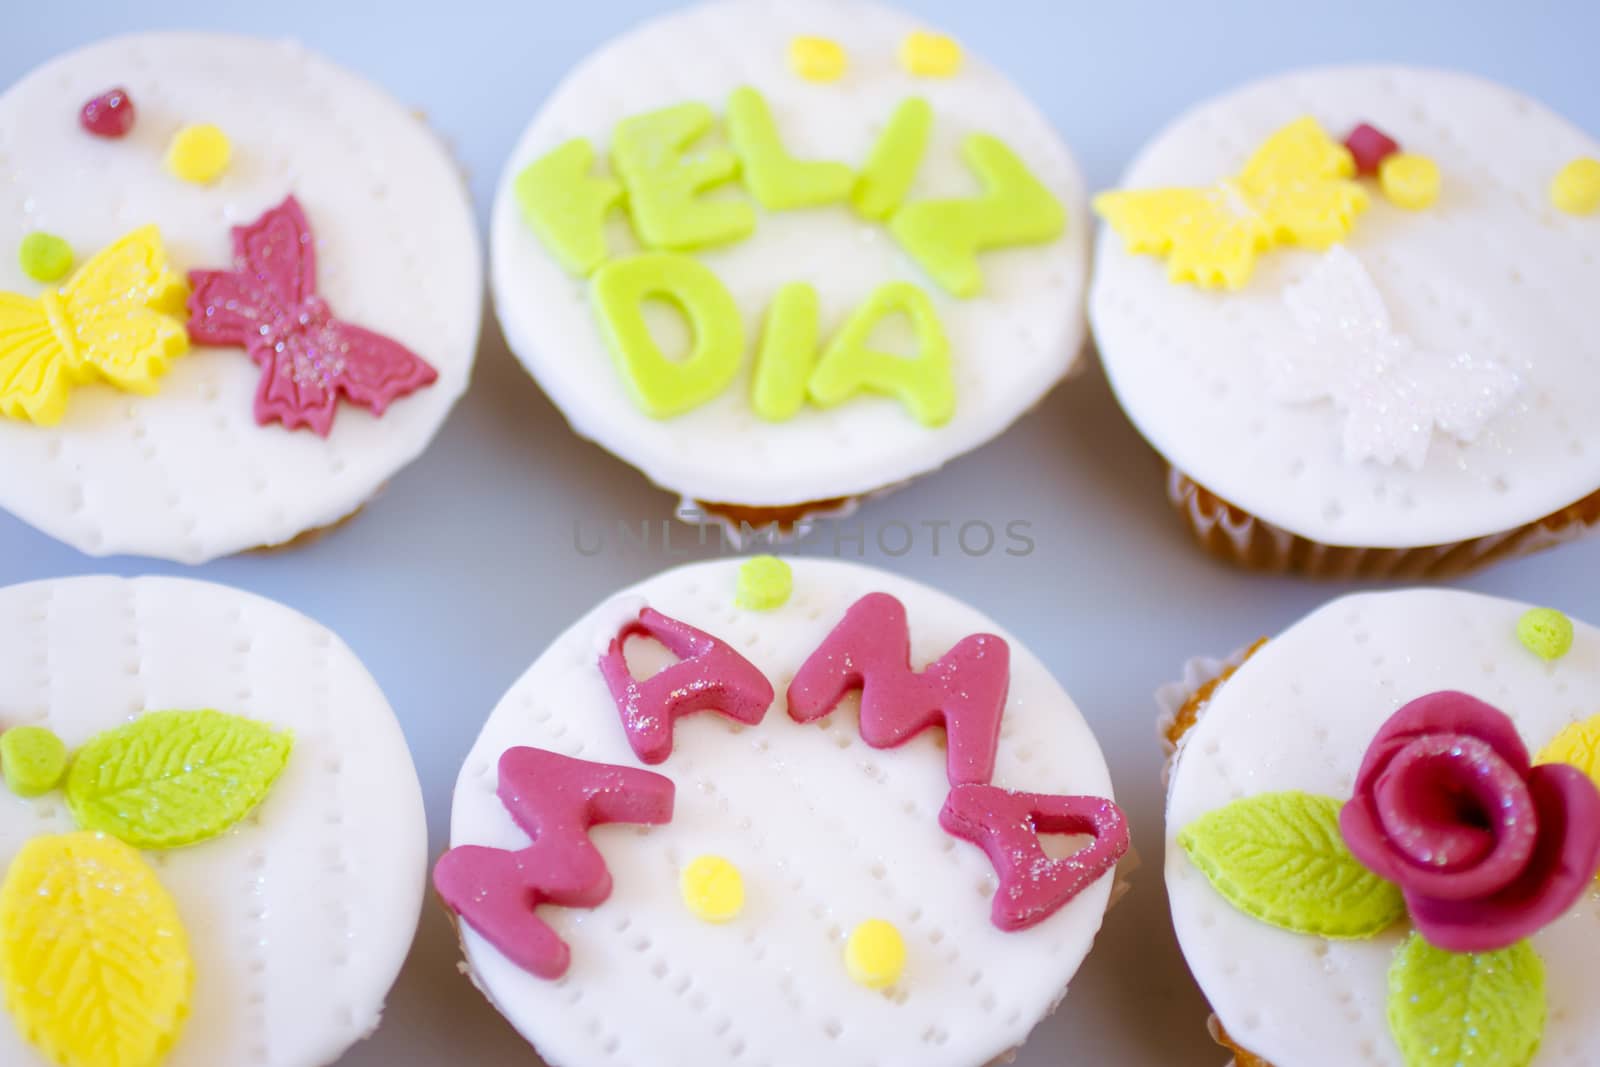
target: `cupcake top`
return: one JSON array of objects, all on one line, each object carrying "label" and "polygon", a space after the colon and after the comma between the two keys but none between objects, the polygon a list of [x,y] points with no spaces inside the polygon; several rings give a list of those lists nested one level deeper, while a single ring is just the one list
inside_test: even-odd
[{"label": "cupcake top", "polygon": [[[1075,706],[1038,660],[974,609],[921,585],[856,564],[765,558],[691,565],[654,577],[605,602],[560,637],[501,700],[465,762],[453,801],[451,849],[435,870],[435,887],[459,916],[468,968],[488,997],[547,1060],[572,1064],[852,1062],[979,1067],[1016,1047],[1059,1000],[1098,931],[1127,835],[1098,746]],[[1055,847],[1050,834],[1089,835]]]},{"label": "cupcake top", "polygon": [[1589,297],[1600,283],[1600,216],[1580,193],[1587,166],[1600,185],[1600,144],[1532,100],[1476,78],[1439,71],[1374,67],[1317,69],[1268,79],[1203,104],[1178,119],[1143,149],[1114,192],[1096,201],[1107,223],[1098,247],[1091,311],[1097,343],[1120,401],[1141,431],[1173,465],[1225,500],[1287,531],[1324,544],[1403,548],[1452,543],[1526,526],[1600,490],[1600,425],[1589,415],[1600,402],[1600,344],[1590,326]]},{"label": "cupcake top", "polygon": [[1215,693],[1180,747],[1168,797],[1166,874],[1176,930],[1188,964],[1232,1041],[1269,1062],[1284,1065],[1581,1065],[1600,1058],[1600,1037],[1587,1019],[1600,934],[1593,879],[1600,864],[1600,775],[1600,631],[1552,612],[1475,594],[1419,590],[1339,599],[1262,646]]},{"label": "cupcake top", "polygon": [[371,84],[290,42],[213,34],[153,33],[106,40],[48,62],[0,95],[0,246],[0,450],[0,506],[89,554],[130,553],[190,562],[284,541],[347,516],[425,447],[468,382],[482,301],[479,250],[463,182],[439,142],[414,114]]},{"label": "cupcake top", "polygon": [[8,1014],[0,1016],[0,1062],[20,1066],[214,1067],[219,1064],[311,1067],[332,1062],[373,1029],[413,937],[423,889],[425,830],[420,790],[403,737],[379,688],[345,645],[325,628],[273,602],[215,585],[167,578],[78,578],[0,589],[0,818],[0,973]]},{"label": "cupcake top", "polygon": [[999,434],[1067,372],[1081,349],[1089,224],[1082,179],[1067,149],[1039,111],[1000,72],[910,17],[875,5],[834,0],[734,0],[698,6],[648,22],[586,59],[546,101],[517,145],[502,176],[492,219],[492,284],[506,340],[578,430],[685,498],[750,505],[795,505],[866,493],[930,470]]}]

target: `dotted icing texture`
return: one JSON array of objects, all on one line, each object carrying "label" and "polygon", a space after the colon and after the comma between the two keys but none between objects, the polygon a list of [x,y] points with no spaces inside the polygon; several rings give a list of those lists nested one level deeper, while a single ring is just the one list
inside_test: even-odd
[{"label": "dotted icing texture", "polygon": [[[975,1067],[1013,1049],[1052,1010],[1089,948],[1109,898],[1113,875],[1101,877],[1059,911],[1020,934],[1002,932],[990,921],[997,880],[984,852],[940,829],[939,811],[950,791],[944,752],[929,731],[891,749],[870,749],[858,733],[856,697],[809,726],[792,721],[783,700],[788,681],[854,602],[869,592],[889,592],[908,608],[912,666],[921,669],[970,633],[997,632],[1012,648],[1010,693],[999,740],[994,782],[1002,788],[1110,797],[1109,778],[1097,745],[1074,705],[1033,655],[971,608],[920,585],[861,566],[793,558],[793,594],[780,608],[758,613],[735,605],[739,560],[718,561],[667,572],[617,595],[563,634],[501,700],[464,764],[453,801],[451,845],[527,846],[496,795],[499,755],[513,745],[536,745],[564,755],[638,767],[595,659],[624,621],[646,605],[721,637],[773,681],[777,698],[760,725],[747,726],[718,715],[689,715],[677,721],[672,757],[651,768],[677,784],[673,819],[663,827],[600,827],[591,834],[613,877],[612,895],[591,912],[549,910],[546,919],[572,947],[570,971],[555,983],[526,973],[468,929],[463,936],[468,966],[490,999],[548,1061],[599,1065],[823,1062],[847,1053],[853,1061],[920,1067]],[[890,922],[905,941],[904,971],[887,993],[862,988],[850,975],[846,950],[850,932],[872,918]],[[728,923],[708,924],[683,904],[681,872],[707,854],[738,867],[743,907]]]},{"label": "dotted icing texture", "polygon": [[[75,390],[62,423],[50,429],[0,418],[0,507],[89,554],[131,553],[192,562],[289,539],[347,516],[424,448],[468,382],[480,314],[482,285],[477,240],[462,181],[437,139],[406,108],[370,84],[290,42],[204,34],[160,33],[108,40],[48,62],[0,95],[0,246],[16,249],[25,233],[42,230],[59,235],[86,256],[141,225],[158,224],[174,271],[231,263],[230,227],[248,223],[293,192],[304,208],[317,238],[318,289],[340,316],[400,341],[439,370],[438,383],[393,405],[379,420],[361,411],[344,411],[326,443],[256,423],[252,409],[261,370],[238,349],[196,347],[172,365],[154,396],[130,396],[102,386]],[[216,123],[231,142],[232,165],[206,186],[177,180],[164,168],[164,153],[178,129],[196,121]],[[138,101],[139,121],[119,140],[88,136],[72,112],[114,78]],[[10,253],[0,261],[0,290],[35,296],[39,288]]]},{"label": "dotted icing texture", "polygon": [[[273,602],[214,585],[178,579],[81,578],[0,588],[0,729],[46,726],[79,756],[94,736],[144,719],[148,709],[218,706],[294,737],[294,751],[263,802],[220,837],[144,856],[190,937],[194,979],[187,1020],[162,1067],[303,1067],[333,1062],[377,1024],[385,996],[410,946],[421,904],[425,869],[425,824],[420,791],[402,735],[380,690],[345,645],[325,628]],[[8,796],[0,831],[0,871],[9,868],[31,841],[76,833],[78,823],[62,792],[27,800]],[[0,1062],[10,1067],[49,1067],[51,1061],[25,1039],[12,1015],[0,1013]]]},{"label": "dotted icing texture", "polygon": [[[918,22],[891,9],[845,0],[722,0],[651,21],[599,50],[570,74],[533,120],[506,164],[491,221],[492,279],[498,313],[510,346],[580,434],[594,439],[664,487],[694,499],[752,506],[789,506],[867,493],[926,472],[994,437],[1037,401],[1075,362],[1085,333],[1081,307],[1090,231],[1083,180],[1065,146],[1036,108],[996,70],[971,53],[951,77],[915,77],[902,68],[896,51]],[[616,177],[607,161],[620,120],[689,102],[705,105],[716,120],[710,133],[694,143],[696,158],[729,148],[728,102],[746,84],[759,92],[788,155],[864,167],[882,130],[908,98],[925,97],[932,114],[925,154],[904,203],[976,196],[983,190],[962,152],[970,134],[997,136],[1065,210],[1064,234],[1048,243],[979,252],[983,297],[959,300],[905,252],[883,221],[868,221],[843,202],[776,212],[761,209],[742,183],[698,202],[752,204],[756,228],[744,241],[692,252],[727,287],[744,322],[745,345],[731,381],[699,408],[666,420],[644,416],[614,364],[592,310],[589,283],[572,276],[526,223],[517,195],[518,174],[575,137],[589,140],[594,152],[593,178]],[[893,397],[854,395],[832,407],[807,406],[785,422],[766,422],[751,403],[752,375],[760,330],[781,287],[801,280],[816,285],[821,346],[884,284],[906,281],[925,291],[948,339],[955,395],[912,416]],[[788,51],[797,36],[826,37],[845,50],[849,64],[833,82],[810,81],[791,70]],[[613,258],[639,251],[625,215],[615,211],[605,232]],[[889,322],[875,336],[876,347],[909,352],[913,339],[903,323]],[[682,322],[673,314],[650,315],[650,326],[663,343],[688,341]]]},{"label": "dotted icing texture", "polygon": [[[1215,691],[1198,722],[1185,737],[1173,770],[1167,808],[1166,878],[1178,939],[1191,970],[1231,1039],[1268,1063],[1402,1067],[1405,1061],[1390,1029],[1390,970],[1411,928],[1400,922],[1369,940],[1327,940],[1277,929],[1235,908],[1211,884],[1178,842],[1181,830],[1241,799],[1290,790],[1334,797],[1351,797],[1357,768],[1377,731],[1404,703],[1441,689],[1465,691],[1506,711],[1531,751],[1541,750],[1571,724],[1586,722],[1600,705],[1600,631],[1579,622],[1571,652],[1549,664],[1525,650],[1515,631],[1527,605],[1466,593],[1419,590],[1351,597],[1333,602],[1264,645]],[[1595,954],[1600,951],[1600,913],[1589,893],[1556,922],[1535,934],[1528,943],[1543,961],[1546,1022],[1537,1060],[1538,1067],[1581,1067],[1600,1059],[1600,1036],[1587,1021]],[[1417,1034],[1433,1023],[1419,1016],[1407,1029]],[[1524,1009],[1507,1004],[1505,1018]]]},{"label": "dotted icing texture", "polygon": [[1600,424],[1588,415],[1600,404],[1600,341],[1588,324],[1586,295],[1600,286],[1600,233],[1592,218],[1562,214],[1549,202],[1548,183],[1566,161],[1598,151],[1594,140],[1536,103],[1496,85],[1454,74],[1401,68],[1337,68],[1306,72],[1257,83],[1189,111],[1147,145],[1118,184],[1127,189],[1204,185],[1235,172],[1272,131],[1309,114],[1335,139],[1367,121],[1439,167],[1439,199],[1423,211],[1396,207],[1366,178],[1370,201],[1345,243],[1372,276],[1397,329],[1427,351],[1470,353],[1511,366],[1527,385],[1470,446],[1436,433],[1422,470],[1345,461],[1337,413],[1330,403],[1288,404],[1272,397],[1264,370],[1269,356],[1302,342],[1281,295],[1322,253],[1282,247],[1260,258],[1248,283],[1235,293],[1204,292],[1169,282],[1161,260],[1127,253],[1120,238],[1102,231],[1089,307],[1098,345],[1119,399],[1137,426],[1167,460],[1217,496],[1286,532],[1327,545],[1403,548],[1450,544],[1516,528],[1558,511],[1600,489]]}]

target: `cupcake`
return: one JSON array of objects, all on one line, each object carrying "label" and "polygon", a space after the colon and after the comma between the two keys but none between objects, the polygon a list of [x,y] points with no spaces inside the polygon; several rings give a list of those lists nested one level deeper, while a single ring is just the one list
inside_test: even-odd
[{"label": "cupcake", "polygon": [[1556,612],[1471,593],[1410,590],[1336,600],[1231,665],[1200,661],[1162,696],[1168,733],[1177,745],[1167,801],[1166,879],[1178,942],[1213,1012],[1212,1034],[1247,1066],[1338,1067],[1356,1063],[1400,1067],[1577,1067],[1600,1061],[1600,1032],[1591,1023],[1593,961],[1600,944],[1595,882],[1600,852],[1600,631]]},{"label": "cupcake", "polygon": [[39,582],[0,589],[0,975],[7,1015],[0,1017],[0,1061],[11,1067],[319,1067],[334,1061],[377,1026],[384,1001],[412,941],[422,897],[426,842],[420,789],[404,739],[382,692],[348,648],[327,629],[276,603],[223,587],[176,578],[94,578]]},{"label": "cupcake", "polygon": [[1405,67],[1315,69],[1265,80],[1201,105],[1179,118],[1141,151],[1117,189],[1095,200],[1103,220],[1089,309],[1096,340],[1115,392],[1130,418],[1170,465],[1169,496],[1194,534],[1210,552],[1251,568],[1332,576],[1438,576],[1576,538],[1600,523],[1599,346],[1586,309],[1600,277],[1600,144],[1550,111],[1513,91],[1464,75]]},{"label": "cupcake", "polygon": [[0,335],[0,505],[45,533],[92,555],[125,553],[191,563],[293,539],[346,518],[425,448],[468,383],[481,313],[481,258],[464,184],[442,145],[413,113],[372,85],[293,43],[220,34],[152,33],[109,39],[50,61],[0,95],[4,225],[0,235]]},{"label": "cupcake", "polygon": [[719,0],[652,20],[601,49],[572,72],[535,115],[503,171],[491,220],[491,286],[507,342],[579,434],[596,442],[684,501],[679,515],[788,528],[924,474],[1000,434],[1063,377],[1080,354],[1090,224],[1082,177],[1067,148],[1036,107],[997,70],[906,14],[850,0]]},{"label": "cupcake", "polygon": [[607,600],[555,641],[496,706],[465,763],[454,794],[450,849],[434,869],[434,887],[457,921],[470,978],[547,1062],[564,1066],[835,1062],[977,1067],[1005,1058],[1058,1003],[1100,926],[1128,838],[1097,743],[1076,707],[1037,659],[973,608],[923,586],[858,564],[762,557],[695,564],[661,574]]}]

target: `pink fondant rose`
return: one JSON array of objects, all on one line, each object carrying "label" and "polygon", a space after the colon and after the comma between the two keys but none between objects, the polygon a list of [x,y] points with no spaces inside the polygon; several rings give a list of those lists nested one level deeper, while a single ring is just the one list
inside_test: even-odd
[{"label": "pink fondant rose", "polygon": [[1600,866],[1600,791],[1580,770],[1560,763],[1531,767],[1528,753],[1510,719],[1492,706],[1461,692],[1438,692],[1403,706],[1384,726],[1368,750],[1357,779],[1354,798],[1341,811],[1341,832],[1355,856],[1369,869],[1401,887],[1417,930],[1435,947],[1455,952],[1491,951],[1517,943],[1559,917],[1582,895]]}]

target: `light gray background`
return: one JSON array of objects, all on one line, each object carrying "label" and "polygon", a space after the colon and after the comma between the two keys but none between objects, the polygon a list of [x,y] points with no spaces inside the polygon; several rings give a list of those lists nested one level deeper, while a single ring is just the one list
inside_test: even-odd
[{"label": "light gray background", "polygon": [[[1244,575],[1212,563],[1193,548],[1164,503],[1162,466],[1119,414],[1098,369],[1067,383],[1000,441],[862,510],[867,559],[940,586],[982,608],[1030,645],[1067,685],[1096,728],[1145,861],[1058,1014],[1039,1029],[1019,1064],[1216,1065],[1224,1058],[1206,1039],[1203,1008],[1170,933],[1161,878],[1161,796],[1151,694],[1190,654],[1227,651],[1284,625],[1351,586]],[[430,451],[350,524],[291,554],[249,555],[193,570],[128,559],[90,560],[0,515],[0,583],[84,573],[188,573],[254,590],[303,610],[340,632],[377,676],[403,722],[426,793],[433,851],[443,849],[452,783],[484,715],[552,637],[603,596],[672,562],[659,548],[660,523],[675,503],[629,468],[572,435],[487,322],[473,388]],[[1511,84],[1600,133],[1594,45],[1600,38],[1600,4],[1411,2],[1087,4],[1044,0],[902,0],[1008,71],[1059,125],[1097,189],[1111,185],[1140,143],[1188,104],[1263,73],[1329,61],[1388,60],[1457,67]],[[110,1],[11,6],[0,41],[0,83],[8,84],[51,55],[108,34],[161,27],[221,28],[298,37],[425,111],[468,169],[482,223],[503,157],[554,82],[587,51],[673,0],[591,0],[585,3],[394,0],[381,6],[302,0],[232,3],[181,0],[141,6]],[[349,1067],[534,1064],[532,1053],[455,971],[456,949],[445,914],[431,903],[380,1032],[341,1061]],[[1600,539],[1500,567],[1459,584],[1600,619]],[[941,521],[1029,522],[1036,549],[1027,557],[964,555],[945,532],[936,556],[929,525]],[[655,519],[650,550],[618,545],[614,524]],[[917,531],[911,552],[889,559],[872,542],[880,530],[892,550],[905,538],[895,520]],[[687,527],[674,527],[673,552],[705,557]],[[824,528],[802,551],[833,554],[836,531]],[[574,549],[575,521],[591,549],[604,531],[607,549],[589,557]]]}]

